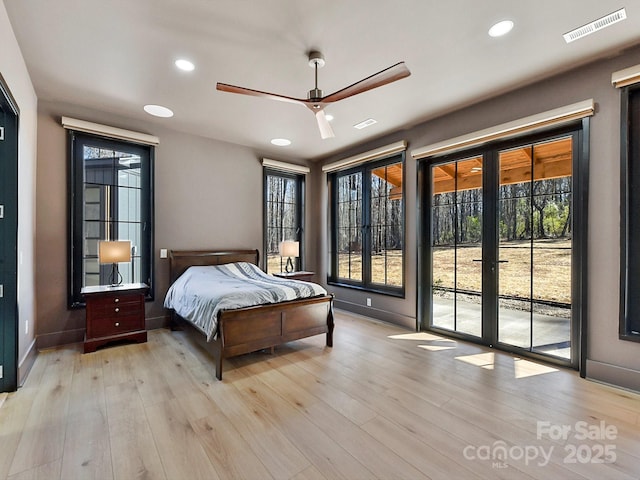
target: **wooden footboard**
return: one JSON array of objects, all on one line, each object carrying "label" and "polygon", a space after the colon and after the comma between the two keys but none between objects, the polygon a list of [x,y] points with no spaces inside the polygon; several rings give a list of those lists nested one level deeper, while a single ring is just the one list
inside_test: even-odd
[{"label": "wooden footboard", "polygon": [[222,359],[273,347],[287,342],[321,334],[326,334],[326,345],[332,348],[334,323],[332,302],[333,298],[331,295],[321,297],[299,300],[270,305],[265,305],[221,312],[219,316],[217,336],[212,343],[212,351],[215,363],[216,376],[220,381],[222,377]]}]

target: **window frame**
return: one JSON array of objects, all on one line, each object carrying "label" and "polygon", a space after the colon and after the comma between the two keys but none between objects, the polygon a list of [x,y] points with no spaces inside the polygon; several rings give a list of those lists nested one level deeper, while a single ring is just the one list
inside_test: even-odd
[{"label": "window frame", "polygon": [[620,132],[621,146],[620,164],[621,180],[620,217],[620,294],[619,339],[640,342],[640,302],[633,293],[640,289],[640,240],[640,181],[640,82],[621,88],[621,128]]},{"label": "window frame", "polygon": [[[347,288],[402,298],[405,298],[406,280],[406,187],[406,151],[404,150],[390,156],[362,163],[353,167],[332,172],[328,175],[330,206],[330,233],[331,251],[329,257],[329,268],[327,279],[329,285]],[[401,286],[390,286],[372,282],[371,243],[371,180],[373,170],[397,163],[402,163],[402,204],[401,209],[402,253]],[[338,265],[339,261],[337,232],[338,226],[338,178],[362,172],[363,177],[362,212],[362,281],[345,279],[338,276]]]},{"label": "window frame", "polygon": [[141,222],[146,223],[140,248],[140,263],[141,281],[149,286],[145,299],[154,300],[154,240],[155,234],[154,223],[154,146],[68,129],[69,174],[68,203],[69,213],[68,232],[68,308],[84,308],[85,302],[80,292],[83,286],[84,269],[83,254],[84,190],[84,180],[83,147],[87,144],[95,146],[117,150],[124,150],[135,153],[148,160],[146,169],[141,166],[142,191],[147,193],[141,196]]},{"label": "window frame", "polygon": [[264,263],[264,271],[267,273],[279,273],[285,271],[286,258],[281,257],[280,262],[280,272],[270,272],[268,266],[269,253],[268,250],[268,233],[269,229],[268,204],[268,178],[271,176],[285,178],[296,182],[295,188],[297,201],[296,206],[296,221],[297,225],[295,238],[285,240],[293,240],[299,242],[299,257],[291,260],[293,260],[295,272],[304,270],[305,246],[305,184],[306,176],[302,174],[287,172],[269,167],[263,167],[263,241]]}]

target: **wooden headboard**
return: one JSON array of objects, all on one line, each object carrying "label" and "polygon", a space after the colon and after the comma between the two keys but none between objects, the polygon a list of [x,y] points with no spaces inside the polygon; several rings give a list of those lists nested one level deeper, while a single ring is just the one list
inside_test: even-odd
[{"label": "wooden headboard", "polygon": [[248,262],[259,266],[259,251],[257,250],[225,250],[209,251],[205,250],[197,251],[193,251],[171,250],[169,254],[170,262],[170,285],[190,266],[199,266],[218,265],[236,262]]}]

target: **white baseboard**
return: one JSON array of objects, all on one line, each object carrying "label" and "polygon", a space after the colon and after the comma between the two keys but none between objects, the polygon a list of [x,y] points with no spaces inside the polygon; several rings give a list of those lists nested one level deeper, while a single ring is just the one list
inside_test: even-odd
[{"label": "white baseboard", "polygon": [[18,367],[18,378],[17,380],[18,386],[22,386],[24,383],[34,363],[37,356],[36,339],[33,339],[22,359],[20,359]]}]

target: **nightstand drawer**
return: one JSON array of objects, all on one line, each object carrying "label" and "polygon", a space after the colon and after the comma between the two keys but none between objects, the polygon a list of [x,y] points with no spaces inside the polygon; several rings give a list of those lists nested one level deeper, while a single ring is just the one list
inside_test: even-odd
[{"label": "nightstand drawer", "polygon": [[103,337],[117,335],[123,333],[140,330],[144,330],[145,326],[139,314],[132,315],[113,316],[109,318],[97,319],[96,317],[91,323],[87,333],[89,337]]},{"label": "nightstand drawer", "polygon": [[130,315],[140,315],[144,308],[144,300],[139,298],[133,298],[129,297],[118,302],[110,301],[97,301],[88,304],[88,309],[91,310],[90,314],[94,319],[98,319]]},{"label": "nightstand drawer", "polygon": [[93,299],[93,303],[97,305],[106,305],[104,306],[113,305],[117,305],[123,303],[128,303],[135,302],[139,300],[139,295],[126,294],[116,295],[111,295],[101,296]]}]

